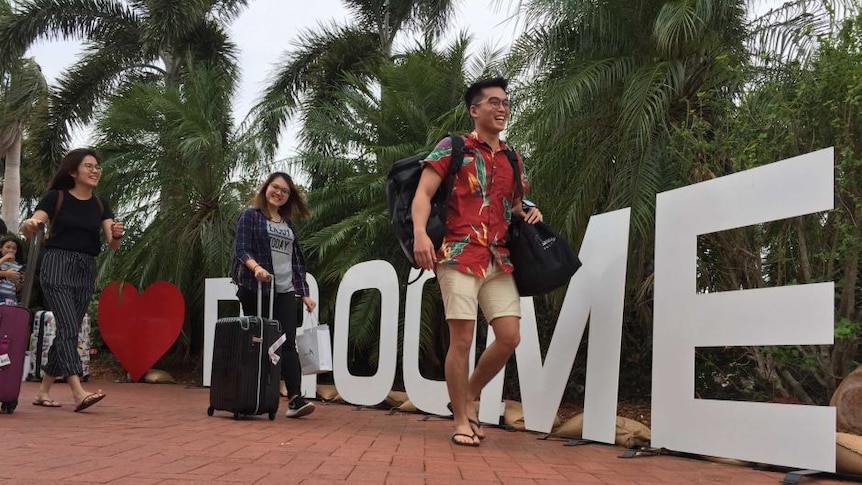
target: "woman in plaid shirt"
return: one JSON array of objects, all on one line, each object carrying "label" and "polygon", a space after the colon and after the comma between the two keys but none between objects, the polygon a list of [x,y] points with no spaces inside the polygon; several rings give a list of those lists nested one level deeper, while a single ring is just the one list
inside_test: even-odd
[{"label": "woman in plaid shirt", "polygon": [[[245,315],[257,315],[257,294],[260,282],[268,282],[274,277],[275,293],[273,315],[260,315],[281,322],[287,340],[283,346],[282,365],[282,376],[286,384],[289,403],[286,416],[296,418],[307,415],[314,411],[314,405],[306,401],[301,394],[301,370],[295,343],[297,323],[297,295],[310,313],[317,304],[309,295],[309,288],[306,279],[306,267],[297,232],[293,220],[298,217],[309,217],[309,211],[290,176],[282,172],[276,172],[267,177],[252,202],[252,206],[244,211],[238,220],[234,250],[234,270],[232,276],[239,287],[237,294]],[[262,284],[264,314],[269,306],[270,287]]]}]

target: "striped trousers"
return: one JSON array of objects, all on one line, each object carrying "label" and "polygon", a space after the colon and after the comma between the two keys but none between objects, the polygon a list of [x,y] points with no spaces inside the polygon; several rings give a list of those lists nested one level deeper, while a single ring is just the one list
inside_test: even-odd
[{"label": "striped trousers", "polygon": [[78,349],[78,336],[81,324],[94,290],[96,269],[95,258],[88,254],[49,247],[45,253],[40,271],[39,279],[48,309],[54,313],[56,325],[56,335],[48,354],[47,364],[43,367],[46,374],[56,377],[80,376],[84,373]]}]

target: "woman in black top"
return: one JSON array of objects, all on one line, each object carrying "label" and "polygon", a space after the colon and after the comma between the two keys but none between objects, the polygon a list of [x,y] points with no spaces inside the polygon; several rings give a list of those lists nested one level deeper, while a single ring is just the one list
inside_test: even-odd
[{"label": "woman in black top", "polygon": [[101,250],[100,233],[104,234],[111,249],[118,250],[123,232],[123,223],[112,220],[114,216],[107,202],[92,193],[98,184],[101,174],[100,160],[95,151],[88,149],[74,149],[64,157],[46,195],[40,200],[33,215],[22,223],[21,232],[28,238],[32,236],[40,223],[50,222],[50,229],[39,278],[48,308],[54,312],[57,327],[55,339],[49,353],[44,375],[33,405],[48,407],[60,407],[59,403],[50,397],[50,389],[56,377],[64,377],[71,388],[77,413],[102,400],[106,396],[100,391],[89,393],[83,387],[80,380],[83,369],[77,349],[77,339],[80,326],[93,293],[95,280],[95,258]]}]

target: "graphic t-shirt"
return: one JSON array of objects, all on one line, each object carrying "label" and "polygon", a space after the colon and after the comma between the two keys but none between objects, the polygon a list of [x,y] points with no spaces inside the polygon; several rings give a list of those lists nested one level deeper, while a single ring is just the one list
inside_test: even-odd
[{"label": "graphic t-shirt", "polygon": [[293,232],[285,221],[277,223],[271,221],[267,221],[267,229],[269,238],[275,278],[275,288],[277,293],[286,293],[294,290],[293,279],[292,259],[293,255],[293,244],[295,236]]}]

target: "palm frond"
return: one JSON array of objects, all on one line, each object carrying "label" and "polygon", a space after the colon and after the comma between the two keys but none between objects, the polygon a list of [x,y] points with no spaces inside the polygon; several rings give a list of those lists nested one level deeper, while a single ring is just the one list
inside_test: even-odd
[{"label": "palm frond", "polygon": [[261,99],[253,108],[248,122],[249,130],[257,131],[260,142],[271,157],[278,147],[278,136],[285,124],[305,102],[312,109],[325,105],[332,92],[342,85],[346,73],[369,73],[381,59],[380,44],[375,34],[358,29],[331,24],[322,26],[319,30],[302,32],[297,43],[298,48],[286,54],[280,62]]},{"label": "palm frond", "polygon": [[14,64],[6,76],[0,76],[0,128],[13,123],[22,123],[27,120],[37,104],[44,101],[48,94],[48,86],[40,67],[32,58],[25,58]]},{"label": "palm frond", "polygon": [[860,3],[852,0],[794,0],[785,2],[781,5],[752,20],[746,27],[750,32],[748,48],[755,56],[755,63],[764,69],[768,69],[775,65],[779,66],[792,62],[806,63],[816,51],[821,37],[835,31],[843,19],[856,17],[860,11]]},{"label": "palm frond", "polygon": [[139,20],[137,13],[119,0],[30,0],[25,2],[19,2],[13,10],[13,14],[0,19],[0,43],[3,47],[0,51],[0,73],[4,70],[16,59],[22,57],[29,47],[40,38],[48,40],[78,38],[98,40],[108,33],[136,30]]},{"label": "palm frond", "polygon": [[101,101],[126,77],[135,74],[126,70],[131,66],[140,65],[141,54],[134,45],[122,44],[114,44],[101,49],[89,48],[78,63],[60,77],[52,91],[47,116],[43,126],[35,136],[39,141],[38,158],[36,163],[49,173],[66,150],[69,139],[69,130],[73,124],[85,124],[90,121]]}]

